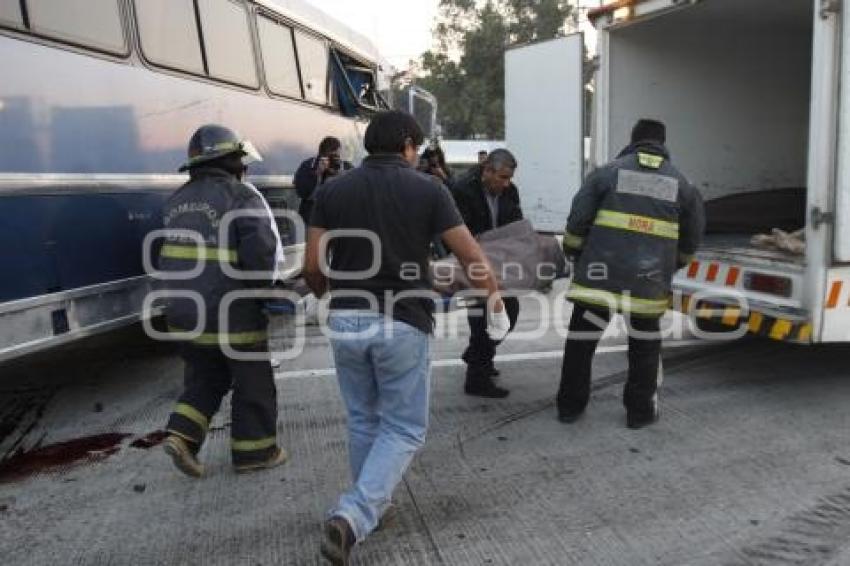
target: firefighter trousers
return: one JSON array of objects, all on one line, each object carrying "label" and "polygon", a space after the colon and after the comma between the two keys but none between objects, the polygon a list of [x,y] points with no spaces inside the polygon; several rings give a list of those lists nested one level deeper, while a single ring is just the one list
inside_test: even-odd
[{"label": "firefighter trousers", "polygon": [[[184,391],[168,421],[167,432],[177,435],[187,440],[196,451],[200,449],[208,432],[210,421],[219,409],[222,399],[232,388],[231,411],[231,446],[233,463],[237,466],[262,462],[273,456],[277,447],[276,435],[277,407],[276,388],[272,369],[269,361],[243,361],[230,358],[218,347],[205,347],[186,344],[181,347],[181,356],[185,362]],[[268,353],[267,343],[251,349],[253,353]]]},{"label": "firefighter trousers", "polygon": [[[576,414],[584,410],[590,398],[592,361],[599,342],[610,322],[612,314],[605,310],[589,309],[575,303],[566,341],[560,386],[557,396],[557,404],[560,414]],[[633,316],[626,319],[629,332],[628,347],[628,375],[623,397],[623,402],[628,412],[641,416],[650,416],[656,411],[661,347],[660,318],[642,318]]]}]

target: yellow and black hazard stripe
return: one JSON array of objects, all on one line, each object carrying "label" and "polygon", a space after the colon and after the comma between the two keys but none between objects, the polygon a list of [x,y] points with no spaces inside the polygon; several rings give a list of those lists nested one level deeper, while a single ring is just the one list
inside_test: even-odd
[{"label": "yellow and black hazard stripe", "polygon": [[[753,312],[745,315],[740,307],[735,307],[701,302],[693,307],[693,314],[697,319],[711,321],[732,328],[736,328],[743,324],[747,325],[748,332],[754,335],[768,338],[773,340],[804,344],[811,344],[813,328],[810,322],[797,321],[770,316],[759,312]],[[691,296],[683,296],[680,304],[674,304],[675,308],[686,314],[691,314]]]}]

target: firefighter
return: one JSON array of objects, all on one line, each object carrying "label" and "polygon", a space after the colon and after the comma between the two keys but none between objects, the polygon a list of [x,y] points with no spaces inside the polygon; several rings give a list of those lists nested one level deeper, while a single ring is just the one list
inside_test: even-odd
[{"label": "firefighter", "polygon": [[[192,477],[202,477],[204,468],[197,458],[212,419],[227,391],[232,390],[231,458],[237,473],[274,467],[286,462],[286,452],[276,444],[277,412],[276,389],[268,354],[267,318],[259,298],[237,299],[219,315],[220,305],[235,293],[270,288],[278,276],[277,270],[283,257],[279,234],[270,208],[255,187],[242,181],[248,163],[263,160],[251,144],[223,126],[206,125],[194,132],[188,147],[189,161],[179,169],[190,173],[190,180],[169,198],[164,208],[164,223],[167,235],[159,255],[159,267],[168,277],[167,321],[171,332],[187,333],[180,352],[185,362],[184,391],[169,419],[164,449],[179,470]],[[201,274],[188,278],[174,274],[190,272],[195,267]],[[185,294],[194,294],[197,302]]]},{"label": "firefighter", "polygon": [[573,423],[582,415],[589,401],[592,361],[598,342],[616,311],[625,317],[629,330],[628,377],[623,398],[629,428],[641,428],[657,421],[659,415],[657,396],[660,373],[660,319],[670,305],[672,277],[676,271],[689,263],[702,238],[705,222],[702,199],[699,193],[673,165],[666,145],[666,126],[657,120],[640,120],[632,130],[631,144],[611,163],[598,169],[587,178],[573,202],[564,241],[564,251],[575,263],[575,275],[568,297],[574,304],[565,350],[560,387],[556,398],[560,422]]}]

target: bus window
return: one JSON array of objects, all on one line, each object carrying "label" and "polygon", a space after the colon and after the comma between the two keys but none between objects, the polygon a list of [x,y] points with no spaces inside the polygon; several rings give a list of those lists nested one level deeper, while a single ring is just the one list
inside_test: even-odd
[{"label": "bus window", "polygon": [[121,9],[118,4],[118,0],[64,0],[60,3],[53,0],[26,0],[26,4],[30,27],[33,32],[43,35],[120,55],[127,53],[127,45],[124,39],[124,28],[121,22]]},{"label": "bus window", "polygon": [[324,40],[296,29],[295,36],[302,81],[304,88],[306,100],[324,105],[328,105],[328,82],[329,52],[328,47]]},{"label": "bus window", "polygon": [[334,66],[333,81],[340,109],[347,116],[355,116],[364,112],[368,113],[387,107],[376,87],[375,71],[362,62],[340,51],[333,49],[332,54]]},{"label": "bus window", "polygon": [[266,79],[270,90],[276,94],[298,98],[303,98],[294,49],[292,29],[263,16],[259,16],[258,21],[258,30]]},{"label": "bus window", "polygon": [[25,0],[31,32],[119,55],[127,53],[120,8],[118,0],[64,0],[60,3],[53,0]]},{"label": "bus window", "polygon": [[134,0],[142,49],[146,58],[153,63],[171,68],[201,75],[206,74],[202,57],[193,0]]},{"label": "bus window", "polygon": [[20,8],[20,0],[0,0],[0,26],[7,26],[15,28],[23,28],[23,19]]},{"label": "bus window", "polygon": [[242,3],[231,0],[199,0],[198,4],[203,35],[203,42],[207,60],[209,75],[214,78],[254,88],[259,86],[250,27],[247,10]]}]

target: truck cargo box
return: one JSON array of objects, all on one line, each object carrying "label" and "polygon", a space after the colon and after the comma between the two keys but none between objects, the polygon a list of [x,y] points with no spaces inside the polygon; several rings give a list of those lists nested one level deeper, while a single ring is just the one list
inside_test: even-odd
[{"label": "truck cargo box", "polygon": [[[637,118],[655,118],[666,122],[673,161],[702,193],[707,203],[709,234],[695,262],[677,275],[675,286],[684,297],[679,306],[709,314],[730,325],[747,325],[751,330],[778,339],[802,342],[850,340],[850,297],[845,296],[844,278],[850,280],[850,270],[841,265],[840,237],[850,235],[844,219],[835,217],[835,204],[848,200],[835,169],[846,152],[839,144],[836,124],[846,95],[837,88],[848,58],[841,59],[841,3],[818,0],[635,0],[612,3],[589,14],[598,30],[599,64],[595,82],[592,166],[610,162],[628,142],[630,130]],[[774,229],[803,230],[805,245],[803,254],[754,248],[751,237]]]}]

